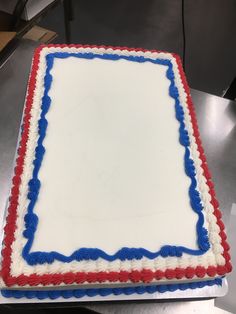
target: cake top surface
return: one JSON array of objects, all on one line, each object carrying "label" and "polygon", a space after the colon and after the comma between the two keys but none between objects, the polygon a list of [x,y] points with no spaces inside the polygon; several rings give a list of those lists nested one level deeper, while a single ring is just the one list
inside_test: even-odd
[{"label": "cake top surface", "polygon": [[[39,220],[32,248],[33,251],[57,251],[69,256],[79,247],[100,248],[113,256],[121,247],[137,248],[142,247],[154,252],[164,244],[181,245],[197,249],[196,228],[197,216],[191,208],[188,192],[191,180],[185,173],[184,164],[184,147],[179,144],[179,124],[175,117],[174,99],[168,95],[170,83],[166,75],[166,66],[152,64],[148,62],[142,63],[121,59],[116,62],[109,59],[88,59],[73,57],[61,59],[56,57],[51,72],[53,82],[48,94],[51,99],[50,109],[47,114],[48,128],[43,144],[46,151],[38,177],[41,183],[40,194],[34,208]],[[189,223],[178,226],[185,229],[180,232],[176,224],[179,215],[183,215]],[[53,221],[54,232],[50,233]],[[109,235],[110,241],[106,241]]]},{"label": "cake top surface", "polygon": [[[177,280],[176,269],[181,269],[186,279],[186,269],[190,270],[192,277],[207,277],[225,273],[230,270],[228,253],[218,207],[199,138],[194,111],[186,82],[178,57],[168,53],[98,47],[68,46],[50,46],[38,48],[34,58],[23,122],[23,129],[16,169],[16,176],[13,180],[15,187],[9,205],[9,220],[15,223],[7,225],[5,241],[6,253],[3,257],[3,279],[6,285],[18,284],[24,275],[24,284],[29,284],[28,275],[35,285],[42,283],[42,275],[44,284],[66,284],[64,276],[70,276],[70,283],[77,282],[80,273],[127,273],[127,280],[132,280],[130,275],[134,270],[141,274],[148,270],[151,280],[156,280],[156,272],[161,272],[164,279],[170,269]],[[12,227],[14,231],[14,239],[8,239]],[[59,274],[60,280],[53,281],[51,276]],[[94,283],[98,280],[95,274]],[[140,280],[145,281],[140,274]]]}]

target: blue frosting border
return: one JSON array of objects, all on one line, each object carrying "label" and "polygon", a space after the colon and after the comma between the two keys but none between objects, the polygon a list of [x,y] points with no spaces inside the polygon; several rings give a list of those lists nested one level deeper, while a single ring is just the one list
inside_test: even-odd
[{"label": "blue frosting border", "polygon": [[100,296],[104,297],[106,296],[113,295],[117,296],[122,295],[142,294],[147,293],[151,294],[156,292],[160,293],[171,292],[178,290],[184,291],[188,289],[192,289],[202,288],[207,286],[211,286],[215,285],[222,286],[222,278],[215,278],[217,279],[198,282],[185,283],[173,284],[162,285],[144,286],[126,287],[120,288],[99,288],[95,289],[89,288],[90,289],[58,290],[43,290],[39,291],[33,290],[1,290],[2,296],[6,298],[15,298],[19,299],[24,297],[28,299],[32,299],[36,298],[42,300],[46,299],[50,299],[54,300],[60,298],[68,299],[73,297],[77,298],[81,298],[86,296],[91,297]]},{"label": "blue frosting border", "polygon": [[[85,260],[96,260],[101,257],[107,261],[141,259],[143,256],[149,259],[153,259],[159,256],[165,257],[172,256],[180,257],[184,253],[192,255],[203,255],[210,247],[207,231],[204,227],[204,216],[202,212],[203,207],[201,203],[199,192],[197,190],[197,182],[195,176],[195,169],[193,160],[190,157],[189,144],[190,146],[189,136],[184,124],[184,112],[180,103],[178,90],[175,84],[174,77],[173,66],[171,61],[166,59],[152,59],[141,56],[124,56],[113,54],[76,53],[61,52],[50,53],[46,57],[46,71],[44,79],[44,94],[42,98],[41,113],[38,123],[38,128],[39,136],[35,153],[35,158],[33,162],[33,175],[28,184],[29,190],[28,195],[29,203],[27,213],[24,218],[25,224],[24,236],[27,240],[22,252],[23,258],[31,265],[48,263],[52,263],[56,260],[67,263],[74,260],[78,261]],[[69,257],[54,251],[48,252],[30,252],[38,222],[38,217],[33,211],[40,189],[40,181],[38,177],[39,172],[45,151],[43,143],[46,133],[48,123],[46,117],[46,115],[50,107],[51,100],[48,94],[53,80],[52,75],[50,74],[55,58],[60,58],[62,59],[72,57],[88,59],[98,58],[108,60],[118,60],[122,59],[138,63],[149,62],[167,67],[166,75],[170,82],[169,91],[169,95],[175,100],[175,107],[176,117],[179,122],[179,138],[180,144],[184,146],[185,150],[184,160],[185,172],[191,180],[189,191],[190,202],[193,209],[198,216],[196,228],[197,234],[197,240],[199,249],[193,249],[180,246],[173,246],[167,245],[163,246],[156,252],[151,252],[143,248],[122,248],[113,255],[108,254],[102,250],[97,248],[81,248],[72,253]]]}]

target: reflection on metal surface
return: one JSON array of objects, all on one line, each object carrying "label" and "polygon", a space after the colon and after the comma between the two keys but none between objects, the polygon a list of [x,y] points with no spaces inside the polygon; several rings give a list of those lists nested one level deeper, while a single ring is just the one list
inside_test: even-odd
[{"label": "reflection on metal surface", "polygon": [[225,106],[217,106],[217,99],[210,97],[207,103],[207,108],[205,105],[204,110],[205,115],[200,119],[207,119],[204,123],[205,128],[207,132],[206,131],[206,136],[208,135],[209,141],[210,139],[214,140],[216,137],[218,142],[224,140],[233,128],[235,126],[235,122],[232,120],[231,116],[227,115],[226,110],[229,104],[225,104]]},{"label": "reflection on metal surface", "polygon": [[168,314],[212,314],[225,314],[229,313],[219,309],[214,306],[214,300],[209,300],[207,301],[202,301],[182,302],[160,303],[154,303],[140,304],[142,303],[132,304],[103,304],[88,306],[88,308],[99,312],[105,314],[127,314],[125,313],[134,314],[140,314],[138,313],[147,314],[161,314],[159,313]]}]

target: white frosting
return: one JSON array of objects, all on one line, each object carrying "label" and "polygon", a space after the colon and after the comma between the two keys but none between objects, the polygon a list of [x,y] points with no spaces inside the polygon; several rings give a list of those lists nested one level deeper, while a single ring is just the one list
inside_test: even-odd
[{"label": "white frosting", "polygon": [[[188,190],[191,182],[185,174],[183,159],[185,150],[179,143],[179,124],[175,117],[174,99],[169,96],[169,81],[166,76],[167,66],[155,65],[147,62],[142,64],[125,60],[113,61],[97,59],[89,60],[72,57],[68,59],[55,59],[52,72],[53,82],[49,95],[52,100],[51,106],[47,116],[48,128],[44,143],[46,151],[39,177],[41,184],[40,194],[34,210],[39,220],[32,251],[56,251],[68,256],[81,247],[96,247],[114,255],[121,247],[143,247],[151,251],[158,251],[160,247],[166,244],[183,246],[197,249],[196,232],[197,215],[190,209]],[[187,220],[188,224],[176,224],[179,214]],[[146,85],[147,77],[151,82]],[[53,221],[53,233],[51,230]]]},{"label": "white frosting", "polygon": [[[209,231],[209,236],[211,247],[208,252],[201,256],[190,256],[185,254],[180,258],[173,257],[163,258],[159,257],[153,260],[149,260],[145,258],[138,261],[127,261],[123,262],[119,261],[110,262],[100,259],[96,261],[83,262],[73,262],[65,264],[57,261],[49,265],[45,264],[44,265],[30,266],[25,262],[21,255],[22,248],[25,244],[26,240],[22,235],[24,228],[24,224],[23,217],[24,217],[28,202],[27,197],[27,185],[32,173],[32,168],[31,163],[34,156],[34,149],[38,138],[37,131],[37,123],[40,112],[40,102],[44,91],[43,80],[45,69],[45,53],[56,51],[82,51],[87,52],[92,51],[98,53],[104,53],[105,49],[101,48],[88,49],[80,48],[44,48],[41,53],[40,58],[40,68],[37,74],[37,82],[34,97],[30,130],[30,135],[27,147],[26,160],[20,188],[20,196],[18,209],[17,228],[15,232],[15,240],[12,245],[12,255],[11,274],[15,276],[19,275],[23,273],[28,275],[35,272],[39,274],[42,274],[46,272],[53,273],[59,272],[63,273],[69,271],[91,271],[114,270],[112,271],[126,270],[148,268],[153,270],[180,267],[194,266],[201,265],[206,267],[210,265],[223,265],[225,262],[221,254],[222,254],[223,249],[220,243],[219,230],[215,217],[212,213],[214,209],[210,203],[210,197],[206,180],[203,175],[199,155],[193,134],[192,126],[186,102],[186,96],[177,67],[175,59],[170,54],[164,53],[138,52],[132,51],[132,52],[108,49],[107,53],[114,53],[130,55],[143,55],[150,58],[159,58],[170,59],[172,62],[175,75],[175,81],[179,91],[181,103],[185,113],[185,122],[190,138],[191,145],[190,146],[191,155],[194,161],[197,173],[198,189],[201,195],[203,206],[204,204],[204,213],[206,220],[206,226]],[[184,211],[186,205],[184,205],[178,213],[177,221],[181,222],[176,224],[180,228],[176,228],[177,232],[175,235],[174,244],[179,240],[184,241],[178,244],[189,246],[193,248],[195,247],[196,235],[195,227],[193,228],[196,224],[196,215],[188,205],[189,210],[188,215],[190,221],[186,218],[186,211]],[[53,250],[56,250],[54,245],[58,245],[56,241],[64,229],[59,229],[57,232],[57,238],[51,240],[51,229],[46,229],[58,224],[54,222],[58,217],[56,213],[50,210],[47,214],[47,208],[43,205],[42,213],[37,204],[36,209],[40,221],[45,221],[45,227],[47,239],[42,241],[43,232],[40,226],[35,235],[36,239],[33,249],[41,248],[42,249],[53,247]],[[126,240],[119,237],[111,238],[111,232],[109,232],[108,240],[103,242],[103,234],[99,234],[98,239],[90,239],[90,241],[95,240],[103,244],[105,250],[115,250],[119,244],[117,240],[122,241]],[[155,246],[154,237],[156,237],[156,241],[160,241],[159,233],[159,229],[154,226],[151,221],[152,230],[145,229],[145,233],[150,231],[149,236],[155,231],[149,240],[150,241],[142,242],[144,247],[149,248],[153,250]],[[153,123],[152,114],[150,118],[150,112],[143,110],[141,103],[138,107],[142,109],[142,117],[148,114],[154,132],[158,132],[158,127]],[[171,119],[169,111],[167,118],[164,122],[176,131],[176,120],[174,116]],[[84,243],[83,240],[78,239],[78,232],[75,237],[77,242],[72,243],[69,251],[78,249],[78,244]],[[180,178],[181,176],[181,181],[184,186],[188,180],[181,169],[176,172]],[[178,148],[173,145],[176,149],[176,154],[183,159],[183,148],[178,144]],[[144,124],[143,127],[142,133],[138,134],[140,140],[143,140],[142,145],[145,139],[147,139],[148,133],[144,132]],[[128,110],[131,110],[132,102],[125,112],[124,110],[126,121],[125,126],[128,130]],[[141,206],[143,204],[139,204],[140,214],[146,213],[144,215],[150,218],[150,211],[146,212]],[[59,243],[58,249],[60,252],[64,249],[68,253],[68,243],[72,240],[70,239],[66,244],[66,248]],[[136,243],[140,243],[140,241],[145,241],[143,234],[139,231],[135,236],[137,237],[139,233],[141,234]],[[176,199],[171,200],[169,196],[165,196],[164,205],[169,204]],[[46,227],[48,215],[48,213],[54,214],[54,217],[51,217],[51,223]],[[169,99],[166,95],[165,100],[173,109],[173,100]],[[158,84],[165,84],[163,78],[156,83],[156,90],[158,90]],[[161,227],[162,234],[169,227],[169,223],[167,223],[164,228]],[[136,132],[137,130],[137,116],[136,120],[132,119],[133,126],[136,125]],[[173,244],[166,240],[166,233],[164,238],[163,244]],[[107,208],[103,209],[104,217],[106,217],[108,213]],[[50,119],[54,117],[48,113],[47,117],[50,126]],[[130,164],[125,163],[125,159],[123,155],[123,163],[127,168]],[[152,113],[156,113],[156,107],[152,105]],[[39,178],[42,182],[42,189],[40,195],[43,191],[43,176]],[[140,68],[144,69],[140,71],[145,71],[145,66],[141,63]],[[110,122],[111,115],[107,115],[107,122]],[[181,199],[184,203],[185,196],[181,193]],[[130,235],[128,239],[132,241],[136,239]],[[119,121],[122,116],[118,114],[118,110],[116,113]],[[46,166],[47,158],[47,153],[46,152],[44,162]],[[52,99],[57,96],[53,92],[53,87],[52,90]],[[167,134],[163,134],[161,135],[167,138],[169,134],[167,129]],[[124,111],[123,103],[119,102],[119,104]],[[121,228],[120,236],[123,234],[123,227],[119,227]],[[172,212],[168,217],[168,222],[173,214]],[[70,202],[69,200],[64,206],[69,206]],[[112,247],[110,243],[114,240],[114,247]],[[157,68],[157,65],[152,65],[151,68]],[[49,129],[46,137],[50,141],[48,135],[50,130]],[[143,154],[146,152],[142,152],[142,157],[148,158]],[[177,184],[176,188],[180,188],[179,192],[182,189]],[[137,245],[133,242],[134,246],[138,247],[142,245]],[[84,63],[88,64],[91,63],[91,60]],[[56,69],[57,65],[55,63],[55,67],[54,71],[58,71]],[[171,229],[170,235],[175,231]],[[67,105],[76,105],[72,103],[71,102]],[[176,164],[181,165],[181,162],[176,162]],[[59,81],[54,84],[62,84]],[[52,120],[53,121],[52,126],[57,122]],[[42,172],[44,168],[44,163],[41,170]],[[45,145],[47,145],[47,141],[45,138]],[[137,167],[137,160],[135,160],[135,164]],[[107,103],[105,109],[107,110],[108,106]],[[76,71],[76,76],[80,75]],[[83,123],[81,118],[79,123]],[[153,164],[153,160],[148,160]],[[155,197],[153,201],[158,201]],[[52,151],[48,148],[47,152]],[[63,233],[63,238],[65,237],[65,233]],[[167,220],[166,216],[163,221]],[[93,105],[90,109],[94,109]],[[114,132],[116,126],[114,124]],[[106,130],[104,126],[102,130]],[[158,137],[158,141],[162,140]],[[61,144],[65,144],[64,140]],[[75,149],[79,149],[77,145]],[[106,220],[102,222],[106,224]],[[162,243],[158,242],[158,246]],[[96,85],[93,82],[93,87]],[[77,94],[76,88],[74,91]],[[117,218],[122,218],[122,215]],[[116,60],[114,64],[118,63]],[[128,141],[125,137],[126,143]],[[161,169],[155,168],[159,171]],[[184,228],[191,228],[188,230]],[[82,244],[83,247],[87,245]],[[63,106],[66,107],[67,103]],[[111,108],[114,109],[115,105]],[[112,86],[110,83],[110,89]],[[154,93],[154,90],[150,90]],[[58,96],[56,99],[58,102]],[[159,118],[157,115],[155,118]],[[135,148],[137,152],[137,146]],[[49,141],[48,145],[50,144],[52,146]],[[42,201],[43,197],[39,202]],[[171,142],[172,147],[173,142]],[[54,232],[57,227],[55,227]],[[184,229],[186,233],[183,232]],[[61,238],[59,242],[63,239]],[[143,119],[140,119],[143,122]]]}]

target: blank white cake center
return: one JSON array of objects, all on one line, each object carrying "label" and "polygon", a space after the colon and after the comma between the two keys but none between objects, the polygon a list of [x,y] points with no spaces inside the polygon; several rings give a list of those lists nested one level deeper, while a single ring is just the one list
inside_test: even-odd
[{"label": "blank white cake center", "polygon": [[41,189],[34,210],[39,218],[39,222],[31,251],[56,251],[68,256],[81,247],[102,249],[109,254],[113,254],[129,243],[129,247],[138,248],[142,247],[154,252],[158,251],[163,245],[179,245],[198,250],[196,226],[198,216],[191,207],[188,191],[191,182],[184,170],[184,148],[179,142],[179,123],[175,116],[174,99],[169,96],[170,81],[166,76],[166,66],[146,62],[140,63],[123,60],[113,61],[97,59],[89,60],[70,57],[66,59],[55,58],[51,72],[53,80],[49,95],[52,100],[50,109],[46,116],[49,124],[44,142],[46,151],[39,174]]}]

